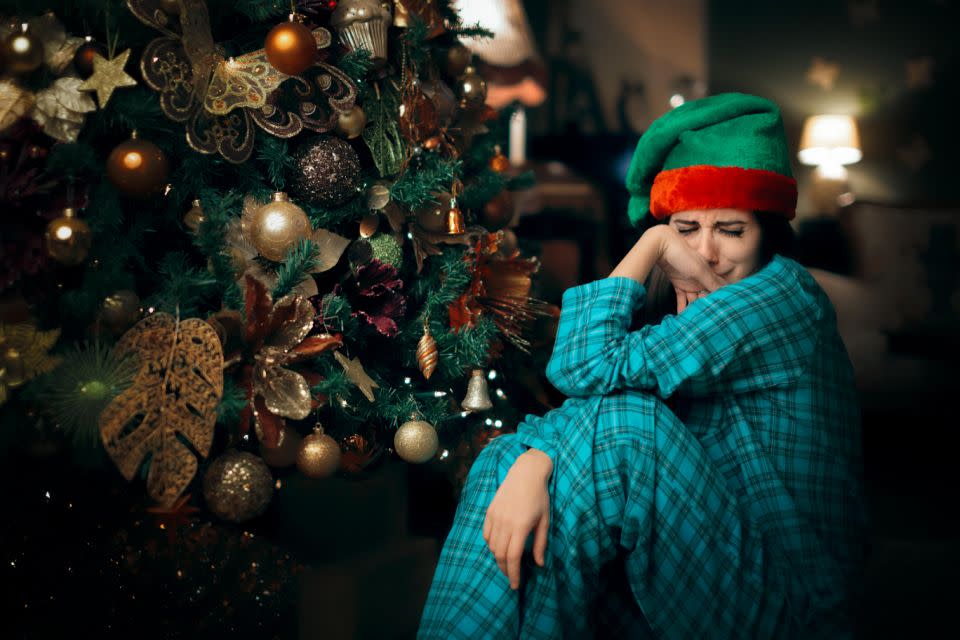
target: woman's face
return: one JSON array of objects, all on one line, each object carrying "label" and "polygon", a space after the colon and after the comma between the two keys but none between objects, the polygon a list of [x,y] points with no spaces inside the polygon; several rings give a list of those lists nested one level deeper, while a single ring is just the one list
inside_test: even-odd
[{"label": "woman's face", "polygon": [[715,273],[730,283],[737,282],[754,272],[758,266],[761,231],[755,215],[752,211],[737,209],[686,210],[672,214],[669,219],[669,223],[708,263]]}]

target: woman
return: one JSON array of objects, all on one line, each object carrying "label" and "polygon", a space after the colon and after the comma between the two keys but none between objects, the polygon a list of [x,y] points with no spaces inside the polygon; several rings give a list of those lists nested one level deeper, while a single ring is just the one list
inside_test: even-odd
[{"label": "woman", "polygon": [[[572,398],[544,417],[528,416],[515,434],[494,439],[474,462],[420,622],[420,638],[590,638],[600,627],[616,626],[618,638],[851,637],[865,550],[866,516],[863,503],[859,420],[849,359],[837,332],[833,307],[810,275],[794,261],[773,253],[796,206],[796,192],[778,108],[766,99],[726,93],[683,105],[655,122],[639,142],[627,179],[633,223],[649,213],[668,223],[650,227],[607,279],[569,289],[564,295],[556,345],[546,372],[552,384]],[[628,329],[633,312],[645,303],[644,281],[658,265],[674,290],[677,312],[632,332]],[[618,590],[612,576],[620,575],[626,589]]]}]

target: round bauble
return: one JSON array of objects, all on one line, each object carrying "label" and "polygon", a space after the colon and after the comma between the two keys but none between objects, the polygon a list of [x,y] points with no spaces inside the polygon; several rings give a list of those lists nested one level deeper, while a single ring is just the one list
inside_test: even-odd
[{"label": "round bauble", "polygon": [[373,253],[373,258],[378,260],[383,263],[390,264],[399,270],[402,265],[403,256],[402,251],[402,246],[390,233],[375,233],[369,240]]},{"label": "round bauble", "polygon": [[403,424],[397,431],[394,438],[394,447],[399,456],[404,460],[411,463],[422,463],[426,462],[435,456],[439,445],[439,439],[435,428],[428,422],[421,420],[412,420]]},{"label": "round bauble", "polygon": [[74,209],[66,208],[62,216],[51,221],[47,226],[45,233],[45,244],[48,255],[59,263],[70,266],[79,264],[85,260],[88,254],[92,237],[91,231],[87,223],[77,217]]},{"label": "round bauble", "polygon": [[317,428],[313,433],[303,438],[296,460],[297,468],[305,475],[312,478],[326,478],[336,472],[339,467],[342,453],[339,444],[332,438],[324,433],[322,428]]},{"label": "round bauble", "polygon": [[297,168],[291,186],[291,191],[295,197],[311,204],[327,207],[332,207],[343,203],[359,193],[360,182],[362,174],[359,157],[350,144],[334,136],[319,136],[309,140],[295,151],[293,157]]},{"label": "round bauble", "polygon": [[169,169],[167,158],[161,149],[150,141],[138,138],[135,131],[131,138],[115,147],[108,157],[106,164],[107,177],[116,188],[127,196],[138,198],[144,198],[159,192],[166,183]]},{"label": "round bauble", "polygon": [[489,231],[496,231],[505,227],[512,221],[514,214],[514,201],[509,191],[503,190],[496,196],[484,204],[481,215],[479,217],[479,223]]},{"label": "round bauble", "polygon": [[265,39],[264,49],[268,62],[276,69],[282,73],[293,76],[298,75],[308,69],[317,59],[317,46],[313,35],[307,27],[300,23],[291,21],[279,24],[272,28]]},{"label": "round bauble", "polygon": [[22,74],[29,73],[37,69],[42,65],[44,58],[44,47],[42,41],[23,24],[20,29],[16,29],[5,38],[2,44],[2,59],[6,70],[13,73]]},{"label": "round bauble", "polygon": [[362,108],[358,105],[354,105],[348,112],[339,114],[335,128],[337,134],[347,139],[353,139],[361,135],[367,123],[367,118]]},{"label": "round bauble", "polygon": [[507,171],[510,167],[509,159],[503,154],[498,144],[495,148],[495,155],[490,159],[489,164],[490,168],[495,172],[500,173]]},{"label": "round bauble", "polygon": [[275,192],[271,201],[257,210],[252,217],[247,231],[251,242],[261,256],[276,262],[283,261],[288,252],[302,240],[310,237],[313,229],[304,210],[292,203],[285,192]]},{"label": "round bauble", "polygon": [[228,451],[212,462],[203,479],[203,492],[207,505],[213,513],[223,520],[240,523],[257,516],[265,511],[272,497],[274,486],[274,482],[271,472],[262,459],[248,452]]},{"label": "round bauble", "polygon": [[444,69],[448,76],[452,78],[456,78],[463,74],[463,73],[470,64],[472,55],[469,49],[464,45],[457,43],[450,48],[447,52],[445,60]]},{"label": "round bauble", "polygon": [[450,204],[453,197],[449,192],[439,192],[432,194],[432,200],[428,200],[416,210],[416,221],[419,226],[425,230],[436,233],[444,233],[447,229],[448,213],[450,210]]},{"label": "round bauble", "polygon": [[486,98],[487,88],[485,79],[479,74],[473,66],[468,66],[457,80],[456,88],[461,107],[466,108],[479,106],[483,104]]},{"label": "round bauble", "polygon": [[105,58],[107,57],[107,52],[106,48],[89,38],[84,43],[79,46],[74,54],[73,63],[80,77],[86,78],[93,74],[93,61],[95,54]]},{"label": "round bauble", "polygon": [[141,312],[141,302],[137,294],[130,290],[119,290],[104,299],[100,309],[100,319],[110,328],[119,333],[127,329],[139,320]]}]

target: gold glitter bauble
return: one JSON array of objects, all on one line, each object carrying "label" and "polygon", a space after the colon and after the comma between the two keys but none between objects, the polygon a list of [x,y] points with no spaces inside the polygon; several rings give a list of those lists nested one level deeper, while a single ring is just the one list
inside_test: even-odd
[{"label": "gold glitter bauble", "polygon": [[404,460],[411,463],[422,463],[426,462],[434,457],[439,445],[439,439],[435,428],[428,422],[421,420],[412,420],[403,424],[397,431],[394,438],[394,447],[399,456]]},{"label": "gold glitter bauble", "polygon": [[416,220],[418,225],[425,230],[436,233],[447,232],[448,214],[453,196],[448,192],[441,192],[432,194],[432,200],[428,200],[416,210]]},{"label": "gold glitter bauble", "polygon": [[278,263],[284,259],[288,251],[303,239],[309,238],[313,230],[306,213],[299,207],[291,202],[285,192],[275,192],[271,202],[258,209],[252,217],[249,228],[249,237],[251,242],[261,256]]},{"label": "gold glitter bauble", "polygon": [[15,30],[4,40],[0,57],[3,61],[6,70],[15,73],[29,73],[40,67],[44,59],[44,47],[40,38],[24,26],[20,29]]},{"label": "gold glitter bauble", "polygon": [[471,106],[478,106],[483,104],[486,98],[487,88],[485,79],[479,74],[473,66],[468,66],[462,75],[458,78],[456,87],[461,106],[465,108]]},{"label": "gold glitter bauble", "polygon": [[141,311],[140,300],[137,294],[130,290],[120,290],[105,298],[101,306],[100,318],[110,328],[118,332],[124,331],[138,321]]},{"label": "gold glitter bauble", "polygon": [[212,462],[204,477],[203,484],[203,492],[207,505],[213,513],[222,519],[234,522],[243,522],[259,515],[265,511],[272,497],[274,486],[272,474],[264,461],[252,453],[235,451],[227,452]]},{"label": "gold glitter bauble", "polygon": [[373,252],[373,257],[383,263],[392,265],[398,269],[402,267],[403,258],[402,247],[392,235],[388,233],[378,233],[368,239]]},{"label": "gold glitter bauble", "polygon": [[71,266],[79,264],[86,259],[91,243],[91,231],[88,224],[76,217],[75,210],[71,208],[66,208],[62,217],[54,219],[48,224],[45,234],[45,242],[48,255],[55,260],[65,265]]},{"label": "gold glitter bauble", "polygon": [[358,105],[354,105],[349,112],[339,114],[335,128],[336,132],[343,137],[349,139],[353,139],[361,135],[367,123],[367,117],[362,108]]},{"label": "gold glitter bauble", "polygon": [[311,478],[322,478],[330,476],[338,470],[342,454],[339,444],[331,437],[323,433],[322,428],[317,427],[312,434],[308,435],[303,440],[296,458],[297,468],[305,475]]},{"label": "gold glitter bauble", "polygon": [[183,221],[186,227],[193,233],[197,233],[201,225],[205,220],[205,218],[200,199],[196,199],[192,201],[192,206],[186,213],[183,218]]}]

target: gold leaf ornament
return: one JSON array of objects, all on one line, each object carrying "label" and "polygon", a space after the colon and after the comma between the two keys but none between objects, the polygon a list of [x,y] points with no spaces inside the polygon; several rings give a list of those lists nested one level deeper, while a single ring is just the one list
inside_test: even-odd
[{"label": "gold leaf ornament", "polygon": [[34,377],[50,371],[59,365],[61,359],[48,353],[59,337],[60,330],[41,331],[31,324],[20,324],[8,325],[0,324],[0,405],[5,403],[10,389],[18,387]]},{"label": "gold leaf ornament", "polygon": [[148,495],[163,506],[171,506],[189,485],[199,467],[195,453],[206,458],[212,444],[216,410],[223,393],[223,353],[216,331],[204,321],[194,318],[181,321],[170,314],[156,313],[141,321],[126,333],[116,345],[117,356],[136,354],[142,364],[132,386],[114,399],[100,415],[99,423],[102,441],[108,454],[128,481],[132,480],[146,457],[151,456],[147,485]]}]

